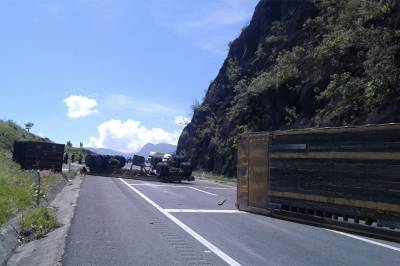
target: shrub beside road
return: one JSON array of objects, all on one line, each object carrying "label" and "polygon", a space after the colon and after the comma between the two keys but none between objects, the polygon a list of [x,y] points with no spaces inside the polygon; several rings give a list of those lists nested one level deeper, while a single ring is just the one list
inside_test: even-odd
[{"label": "shrub beside road", "polygon": [[56,215],[54,210],[50,208],[42,207],[37,207],[39,208],[30,209],[25,212],[22,216],[20,221],[21,231],[21,235],[26,235],[31,237],[27,240],[34,239],[38,239],[44,237],[49,232],[60,226],[56,219]]},{"label": "shrub beside road", "polygon": [[[34,183],[31,172],[22,170],[18,164],[12,161],[12,149],[14,140],[24,140],[47,141],[49,139],[41,138],[28,132],[11,121],[0,121],[0,227],[4,224],[18,213],[23,213],[20,223],[23,231],[33,233],[35,237],[41,237],[49,231],[55,228],[55,217],[53,212],[41,206],[36,206],[35,201],[35,194]],[[41,171],[41,195],[44,195],[53,186],[63,180],[62,174],[56,174],[49,171]]]}]

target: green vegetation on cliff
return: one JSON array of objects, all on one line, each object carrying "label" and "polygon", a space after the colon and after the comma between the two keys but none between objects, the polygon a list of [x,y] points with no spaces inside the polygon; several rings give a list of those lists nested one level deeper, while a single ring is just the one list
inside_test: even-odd
[{"label": "green vegetation on cliff", "polygon": [[307,1],[261,0],[257,6],[251,22],[231,44],[228,56],[214,81],[210,85],[202,103],[194,107],[194,112],[192,120],[183,131],[178,144],[178,152],[188,155],[197,168],[231,176],[235,175],[237,141],[239,134],[250,131],[268,131],[280,129],[377,123],[400,122],[400,3],[394,0],[311,0]]},{"label": "green vegetation on cliff", "polygon": [[14,141],[20,140],[33,141],[51,141],[47,138],[43,138],[35,135],[29,132],[22,128],[14,122],[10,120],[6,121],[0,120],[0,154],[6,154],[11,157]]}]

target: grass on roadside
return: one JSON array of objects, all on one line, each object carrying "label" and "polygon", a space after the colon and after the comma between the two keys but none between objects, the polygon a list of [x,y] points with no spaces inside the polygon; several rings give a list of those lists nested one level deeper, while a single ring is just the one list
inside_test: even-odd
[{"label": "grass on roadside", "polygon": [[[31,172],[21,170],[20,165],[16,163],[12,160],[12,152],[14,141],[19,140],[50,141],[49,139],[40,137],[28,132],[13,122],[0,120],[0,227],[4,224],[18,213],[23,212],[20,222],[23,231],[25,235],[29,232],[32,234],[25,239],[30,239],[43,237],[48,232],[58,226],[55,214],[53,210],[34,205],[35,199],[35,194],[34,183]],[[56,174],[49,171],[41,171],[41,193],[38,195],[43,195],[54,185],[63,180],[62,174]]]},{"label": "grass on roadside", "polygon": [[229,177],[221,175],[216,175],[212,173],[198,170],[195,171],[194,170],[192,176],[204,178],[210,180],[221,183],[232,184],[236,184],[236,178],[232,177]]},{"label": "grass on roadside", "polygon": [[[18,212],[23,210],[32,205],[34,199],[33,197],[34,193],[33,180],[30,172],[21,170],[19,165],[8,158],[4,154],[0,152],[0,226],[5,223]],[[63,179],[62,175],[49,172],[43,172],[41,180],[41,191],[45,192],[52,186],[58,183]]]},{"label": "grass on roadside", "polygon": [[[61,174],[48,171],[42,171],[41,174],[41,190],[44,192],[46,192],[53,186],[64,179],[62,175]],[[76,172],[71,171],[71,173],[68,173],[67,176],[70,177],[75,176],[76,174]]]},{"label": "grass on roadside", "polygon": [[44,207],[38,207],[40,208],[30,209],[23,214],[20,221],[21,231],[21,235],[26,236],[36,239],[43,238],[49,232],[59,227],[61,225],[57,221],[55,212],[53,209]]},{"label": "grass on roadside", "polygon": [[8,221],[15,213],[28,207],[31,202],[32,198],[31,179],[32,179],[30,174],[20,170],[19,165],[13,162],[0,153],[0,225]]}]

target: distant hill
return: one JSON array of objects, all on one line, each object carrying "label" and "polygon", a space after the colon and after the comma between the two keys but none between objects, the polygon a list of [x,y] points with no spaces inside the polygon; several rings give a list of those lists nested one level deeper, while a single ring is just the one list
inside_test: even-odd
[{"label": "distant hill", "polygon": [[[49,142],[53,142],[48,138],[39,136],[29,132],[11,120],[0,120],[0,160],[2,160],[2,156],[6,156],[7,158],[11,158],[12,156],[14,141],[30,141]],[[74,147],[69,147],[65,145],[65,151],[70,154],[74,154],[78,156],[80,153],[84,158],[90,151],[82,150],[78,148]]]},{"label": "distant hill", "polygon": [[11,120],[6,121],[0,120],[0,153],[4,153],[11,154],[13,149],[14,141],[33,141],[52,142],[47,138],[43,138],[39,136],[33,134],[27,131],[23,128]]},{"label": "distant hill", "polygon": [[84,149],[88,150],[95,153],[102,155],[109,155],[114,156],[118,155],[126,157],[129,157],[133,155],[133,153],[127,153],[114,150],[105,148],[101,148],[85,147]]},{"label": "distant hill", "polygon": [[175,153],[176,151],[177,146],[175,145],[163,143],[156,144],[148,143],[144,145],[139,152],[135,153],[135,154],[147,157],[151,151],[161,152],[166,153]]}]

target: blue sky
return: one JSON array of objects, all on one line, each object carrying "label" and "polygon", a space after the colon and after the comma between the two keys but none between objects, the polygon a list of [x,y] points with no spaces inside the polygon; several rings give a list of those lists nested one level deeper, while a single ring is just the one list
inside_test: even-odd
[{"label": "blue sky", "polygon": [[0,4],[0,93],[0,119],[11,119],[20,124],[31,121],[35,124],[32,131],[60,143],[70,140],[76,145],[81,141],[88,145],[133,152],[147,142],[164,142],[175,143],[182,129],[182,125],[191,115],[191,106],[195,99],[201,100],[211,80],[215,78],[228,50],[228,43],[239,35],[241,28],[248,24],[258,0],[129,0],[68,0],[62,1],[52,0],[22,1],[2,0]]}]

